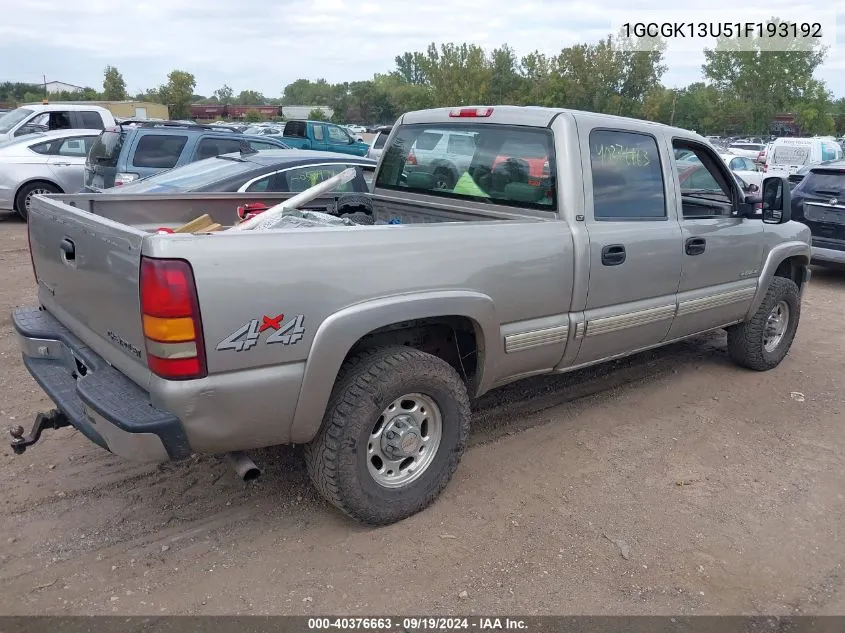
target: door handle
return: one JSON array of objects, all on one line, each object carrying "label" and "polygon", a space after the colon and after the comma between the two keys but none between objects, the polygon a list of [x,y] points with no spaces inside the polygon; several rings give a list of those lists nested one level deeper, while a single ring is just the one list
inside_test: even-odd
[{"label": "door handle", "polygon": [[52,164],[59,166],[71,166],[71,163],[67,162],[57,162]]},{"label": "door handle", "polygon": [[66,262],[75,262],[75,244],[69,238],[65,238],[60,242],[59,247],[62,252],[62,259]]},{"label": "door handle", "polygon": [[603,265],[608,266],[612,266],[621,265],[626,259],[626,251],[624,245],[618,244],[613,245],[608,245],[603,247],[601,253],[601,260]]},{"label": "door handle", "polygon": [[706,240],[703,238],[697,237],[687,238],[685,245],[685,250],[686,254],[692,256],[699,255],[705,252],[706,246]]}]

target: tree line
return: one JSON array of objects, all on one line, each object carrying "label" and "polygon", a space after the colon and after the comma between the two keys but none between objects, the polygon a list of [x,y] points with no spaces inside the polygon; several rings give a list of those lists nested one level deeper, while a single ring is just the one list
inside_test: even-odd
[{"label": "tree line", "polygon": [[[553,57],[535,51],[520,58],[508,44],[488,51],[471,43],[430,44],[425,51],[406,52],[396,57],[394,70],[363,81],[330,83],[325,80],[298,79],[283,88],[280,98],[268,97],[253,89],[236,92],[226,84],[209,96],[195,94],[195,75],[182,70],[173,70],[162,85],[131,96],[135,99],[168,104],[172,119],[187,118],[191,103],[258,105],[315,105],[331,107],[337,122],[392,123],[403,112],[431,107],[479,104],[507,104],[563,107],[647,119],[695,130],[702,134],[768,134],[776,113],[791,113],[805,134],[842,134],[845,130],[845,97],[835,100],[826,85],[812,76],[828,53],[819,46],[782,51],[768,51],[765,42],[751,37],[742,51],[735,40],[720,40],[714,49],[704,51],[703,80],[678,89],[666,87],[660,82],[666,71],[665,44],[656,39],[643,51],[636,41],[620,36],[609,36],[594,44],[580,44],[564,48]],[[53,100],[119,100],[129,98],[123,76],[112,65],[105,68],[102,93],[89,87],[77,93],[50,95]],[[0,83],[0,101],[39,101],[44,95],[37,85]]]}]

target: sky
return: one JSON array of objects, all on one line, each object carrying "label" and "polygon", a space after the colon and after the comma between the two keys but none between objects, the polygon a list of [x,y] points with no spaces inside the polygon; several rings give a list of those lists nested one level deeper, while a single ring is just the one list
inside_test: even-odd
[{"label": "sky", "polygon": [[[92,0],[70,3],[65,0],[27,0],[23,11],[5,11],[0,26],[0,81],[40,82],[45,79],[102,89],[103,68],[108,64],[118,67],[131,94],[165,83],[167,73],[175,68],[193,73],[197,81],[196,94],[208,95],[225,83],[235,90],[255,89],[270,97],[280,97],[284,86],[299,78],[324,78],[330,82],[362,80],[393,69],[395,56],[406,51],[424,50],[430,42],[471,42],[490,49],[507,42],[521,56],[536,49],[552,56],[571,44],[594,42],[610,33],[614,18],[622,12],[639,11],[650,21],[682,3],[661,0],[520,0],[408,0],[388,3],[384,0],[206,0],[148,0],[116,4],[111,0]],[[758,11],[761,19],[786,9],[808,15],[821,10],[837,15],[835,45],[817,74],[839,98],[845,96],[845,0],[763,0],[730,1],[707,0],[706,7],[713,20],[732,21],[740,19],[733,6]],[[665,60],[669,68],[662,80],[668,87],[680,87],[701,79],[702,50],[679,50],[671,43]]]}]

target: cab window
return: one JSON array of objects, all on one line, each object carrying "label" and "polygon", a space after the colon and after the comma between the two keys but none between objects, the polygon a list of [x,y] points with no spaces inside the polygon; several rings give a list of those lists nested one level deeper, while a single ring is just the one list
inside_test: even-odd
[{"label": "cab window", "polygon": [[411,193],[458,199],[472,202],[553,211],[557,209],[553,141],[551,131],[546,128],[520,126],[479,124],[468,121],[433,125],[409,124],[395,128],[393,139],[384,151],[375,187]]},{"label": "cab window", "polygon": [[736,187],[728,179],[723,161],[703,146],[681,140],[673,140],[673,146],[676,156],[681,152],[691,151],[695,156],[695,160],[676,161],[681,195],[682,217],[686,219],[693,218],[704,218],[731,215],[733,208],[733,203]]}]

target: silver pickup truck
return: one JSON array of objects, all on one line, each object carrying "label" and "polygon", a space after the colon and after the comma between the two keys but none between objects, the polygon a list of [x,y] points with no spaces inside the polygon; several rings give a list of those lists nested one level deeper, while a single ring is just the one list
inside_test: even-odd
[{"label": "silver pickup truck", "polygon": [[[179,196],[63,195],[36,197],[29,220],[29,237],[40,306],[14,311],[25,365],[57,408],[38,415],[31,433],[13,428],[12,446],[20,453],[47,428],[71,425],[101,447],[132,460],[179,460],[193,453],[230,453],[279,444],[305,444],[308,471],[320,492],[335,506],[365,523],[386,524],[416,513],[434,500],[455,472],[469,437],[471,399],[501,385],[529,376],[569,371],[726,327],[729,356],[752,370],[771,370],[786,356],[798,326],[802,288],[809,278],[810,232],[790,218],[789,188],[782,178],[767,178],[758,199],[747,198],[715,150],[702,137],[684,130],[636,120],[560,109],[501,106],[407,112],[394,126],[376,172],[371,200],[374,225],[230,231],[213,234],[158,234],[157,227],[175,227],[205,212],[224,226],[236,223],[236,207],[262,194],[192,194]],[[414,152],[437,146],[442,136],[460,139],[456,162],[448,142],[441,155],[418,162]]]}]

